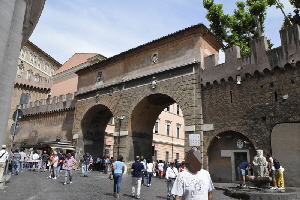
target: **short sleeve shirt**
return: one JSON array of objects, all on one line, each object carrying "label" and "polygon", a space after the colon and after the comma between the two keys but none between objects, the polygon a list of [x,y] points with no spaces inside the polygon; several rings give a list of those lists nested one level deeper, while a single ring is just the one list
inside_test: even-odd
[{"label": "short sleeve shirt", "polygon": [[122,168],[126,165],[124,163],[120,161],[115,161],[117,162],[114,162],[115,167],[116,165],[116,169],[114,169],[114,173],[122,173]]},{"label": "short sleeve shirt", "polygon": [[249,165],[250,164],[246,162],[242,162],[238,167],[241,169],[245,170]]},{"label": "short sleeve shirt", "polygon": [[183,197],[182,198],[182,199],[191,200],[208,200],[208,192],[210,192],[214,189],[209,172],[203,169],[202,169],[196,174],[191,173],[188,169],[187,169],[180,173],[179,173],[177,178],[174,183],[171,193],[174,195]]},{"label": "short sleeve shirt", "polygon": [[143,177],[143,175],[142,171],[144,168],[144,167],[143,163],[139,162],[134,162],[132,165],[131,169],[135,169],[133,171],[133,175],[131,176],[136,177]]}]

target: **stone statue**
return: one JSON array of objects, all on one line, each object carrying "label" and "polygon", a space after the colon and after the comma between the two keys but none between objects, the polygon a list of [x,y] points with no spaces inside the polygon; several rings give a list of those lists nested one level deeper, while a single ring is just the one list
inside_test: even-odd
[{"label": "stone statue", "polygon": [[269,173],[267,169],[268,163],[266,159],[263,155],[263,150],[257,150],[257,155],[254,157],[253,162],[253,172],[255,177],[265,177],[269,176]]}]

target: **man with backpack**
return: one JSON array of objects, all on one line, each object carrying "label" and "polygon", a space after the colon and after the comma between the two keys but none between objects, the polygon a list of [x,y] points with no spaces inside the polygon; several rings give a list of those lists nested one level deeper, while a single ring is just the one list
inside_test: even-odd
[{"label": "man with backpack", "polygon": [[271,155],[272,154],[267,154],[267,158],[268,164],[269,175],[272,179],[273,187],[270,188],[272,189],[277,189],[276,174],[276,169],[274,165],[274,161]]}]

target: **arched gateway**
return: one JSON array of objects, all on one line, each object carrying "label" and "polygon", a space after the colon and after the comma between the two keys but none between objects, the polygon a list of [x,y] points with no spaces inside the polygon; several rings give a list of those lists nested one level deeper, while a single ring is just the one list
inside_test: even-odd
[{"label": "arched gateway", "polygon": [[[166,107],[176,102],[180,106],[184,118],[186,139],[189,133],[201,133],[202,120],[201,109],[201,60],[206,57],[212,54],[218,54],[218,51],[221,47],[221,43],[217,41],[204,25],[199,24],[190,28],[165,37],[122,53],[113,57],[77,71],[78,77],[78,90],[76,94],[76,106],[73,134],[78,148],[77,153],[80,157],[84,150],[101,152],[102,145],[101,135],[107,122],[112,115],[116,123],[114,136],[116,141],[114,151],[114,158],[119,153],[123,155],[126,161],[132,161],[136,155],[141,155],[149,157],[151,155],[152,131],[156,120],[161,111]],[[97,138],[97,142],[86,142],[93,137]],[[186,150],[189,148],[186,140]],[[123,120],[118,120],[122,116]]]}]

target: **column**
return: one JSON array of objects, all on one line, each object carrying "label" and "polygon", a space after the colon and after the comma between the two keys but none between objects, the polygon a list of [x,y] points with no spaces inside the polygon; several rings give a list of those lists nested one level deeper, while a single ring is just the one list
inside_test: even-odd
[{"label": "column", "polygon": [[[5,143],[6,129],[8,124],[7,124],[9,116],[12,97],[14,86],[15,78],[17,70],[17,63],[21,47],[21,42],[23,37],[22,32],[25,11],[26,9],[26,2],[23,0],[16,1],[12,1],[15,2],[13,11],[11,10],[6,11],[9,16],[13,12],[12,20],[11,21],[9,31],[9,35],[6,44],[5,43],[6,48],[4,52],[3,60],[0,64],[1,65],[0,78],[0,86],[1,90],[0,101],[1,102],[0,107],[0,145]],[[4,0],[0,5],[0,14],[2,11],[2,4],[7,4],[6,7],[11,4],[10,0]],[[5,39],[4,37],[0,40]]]}]

